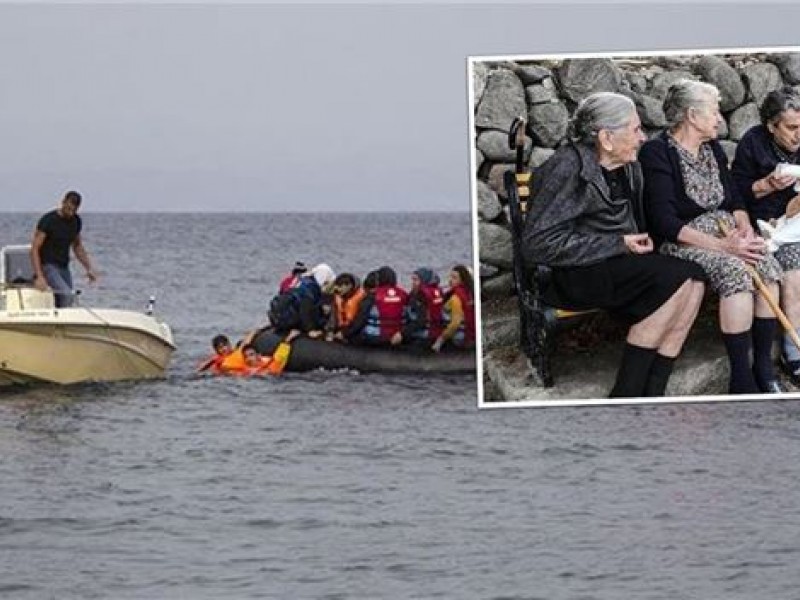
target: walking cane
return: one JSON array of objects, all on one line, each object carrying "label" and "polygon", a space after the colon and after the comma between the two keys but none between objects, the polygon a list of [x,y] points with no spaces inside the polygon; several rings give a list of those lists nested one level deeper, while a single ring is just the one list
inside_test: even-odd
[{"label": "walking cane", "polygon": [[[798,349],[800,351],[800,339],[795,328],[784,313],[755,268],[748,263],[745,263],[745,268],[752,278],[754,283],[784,329]],[[723,235],[727,236],[730,231],[730,227],[722,219],[717,218],[718,225]]]},{"label": "walking cane", "polygon": [[526,213],[527,209],[527,201],[530,195],[530,183],[531,175],[526,166],[524,160],[525,132],[526,122],[524,118],[520,117],[516,117],[513,121],[509,129],[508,140],[509,147],[516,152],[515,169],[515,177],[517,185],[517,191],[521,207],[522,213]]}]

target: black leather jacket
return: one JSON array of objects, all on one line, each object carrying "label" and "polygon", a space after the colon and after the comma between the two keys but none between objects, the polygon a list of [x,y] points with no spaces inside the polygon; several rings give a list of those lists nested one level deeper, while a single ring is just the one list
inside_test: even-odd
[{"label": "black leather jacket", "polygon": [[523,250],[528,261],[556,267],[587,266],[628,252],[622,235],[646,231],[642,197],[643,183],[641,169],[637,161],[624,166],[632,196],[629,200],[613,200],[593,148],[582,144],[570,144],[562,147],[534,173],[532,198],[522,238]]}]

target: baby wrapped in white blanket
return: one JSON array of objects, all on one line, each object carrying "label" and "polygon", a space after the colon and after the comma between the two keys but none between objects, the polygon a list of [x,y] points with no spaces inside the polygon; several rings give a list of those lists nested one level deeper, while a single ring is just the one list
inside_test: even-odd
[{"label": "baby wrapped in white blanket", "polygon": [[[800,242],[800,203],[796,203],[797,197],[787,205],[786,214],[770,223],[758,219],[757,224],[761,235],[767,240],[769,251],[773,253],[783,244],[796,243]],[[779,163],[775,171],[777,175],[790,175],[800,178],[800,166],[786,163]],[[800,180],[794,186],[795,191],[800,193]]]}]

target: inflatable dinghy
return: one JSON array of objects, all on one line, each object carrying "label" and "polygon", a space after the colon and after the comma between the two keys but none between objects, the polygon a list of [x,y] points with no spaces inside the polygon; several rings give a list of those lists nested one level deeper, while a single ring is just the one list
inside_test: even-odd
[{"label": "inflatable dinghy", "polygon": [[[451,349],[436,353],[426,348],[401,347],[395,348],[371,347],[351,345],[300,337],[291,342],[292,349],[286,366],[285,371],[300,372],[318,369],[352,369],[362,372],[409,373],[444,373],[475,372],[476,368],[474,349],[464,350]],[[253,344],[260,354],[271,355],[283,338],[269,330],[261,333],[254,339]]]}]

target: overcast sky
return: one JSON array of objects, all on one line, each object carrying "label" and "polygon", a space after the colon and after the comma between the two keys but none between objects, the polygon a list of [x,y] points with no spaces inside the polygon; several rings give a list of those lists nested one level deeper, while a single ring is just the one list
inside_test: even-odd
[{"label": "overcast sky", "polygon": [[798,5],[731,2],[696,5],[650,2],[582,5],[571,2],[558,5],[388,4],[315,5],[233,4],[72,4],[0,5],[0,211],[40,211],[51,207],[65,190],[74,188],[84,193],[86,211],[470,210],[466,56],[633,50],[686,49],[797,45]]}]

